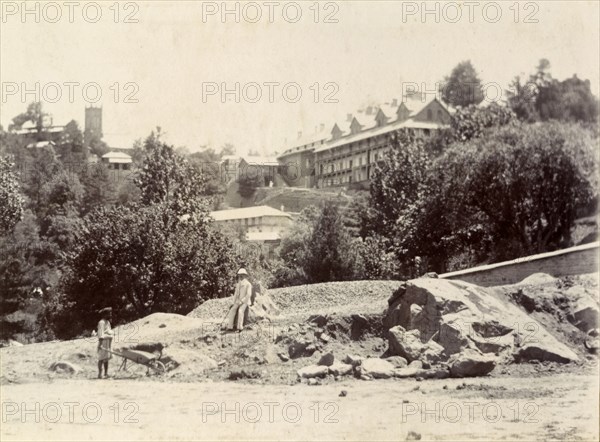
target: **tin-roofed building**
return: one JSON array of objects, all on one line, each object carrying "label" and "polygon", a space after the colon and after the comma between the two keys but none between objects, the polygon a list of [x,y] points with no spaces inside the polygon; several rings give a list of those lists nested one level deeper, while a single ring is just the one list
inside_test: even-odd
[{"label": "tin-roofed building", "polygon": [[102,155],[101,159],[102,163],[106,163],[110,169],[116,169],[129,170],[133,161],[131,156],[123,152],[116,151],[112,151]]},{"label": "tin-roofed building", "polygon": [[273,258],[275,249],[280,244],[281,233],[288,228],[292,223],[292,216],[288,213],[273,208],[268,206],[255,206],[253,207],[221,210],[211,212],[210,215],[215,221],[218,224],[235,227],[240,227],[244,229],[246,233],[246,240],[251,243],[261,248],[262,253],[269,259]]},{"label": "tin-roofed building", "polygon": [[211,212],[210,216],[218,223],[226,225],[244,227],[247,233],[264,233],[269,232],[278,234],[290,226],[292,221],[292,216],[288,213],[273,208],[268,206],[253,206],[253,207],[230,209],[215,211]]}]

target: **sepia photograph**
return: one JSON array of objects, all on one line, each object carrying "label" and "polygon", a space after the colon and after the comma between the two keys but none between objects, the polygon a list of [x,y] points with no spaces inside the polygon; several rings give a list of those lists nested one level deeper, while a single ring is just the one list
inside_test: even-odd
[{"label": "sepia photograph", "polygon": [[0,441],[600,441],[599,318],[600,4],[597,0],[399,1],[388,0],[210,1],[188,0],[0,1]]}]

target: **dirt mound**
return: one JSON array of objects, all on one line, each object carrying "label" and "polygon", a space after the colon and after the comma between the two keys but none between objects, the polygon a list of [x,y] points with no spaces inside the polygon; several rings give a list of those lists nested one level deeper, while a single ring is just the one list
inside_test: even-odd
[{"label": "dirt mound", "polygon": [[[336,313],[345,314],[362,313],[366,314],[375,313],[380,313],[385,307],[390,294],[400,286],[401,281],[351,281],[347,282],[333,282],[289,287],[269,290],[268,294],[277,307],[279,307],[282,316],[293,316],[301,318],[305,318],[314,313]],[[231,303],[231,298],[212,299],[205,302],[188,314],[189,317],[198,318],[208,321],[215,321],[224,317]]]}]

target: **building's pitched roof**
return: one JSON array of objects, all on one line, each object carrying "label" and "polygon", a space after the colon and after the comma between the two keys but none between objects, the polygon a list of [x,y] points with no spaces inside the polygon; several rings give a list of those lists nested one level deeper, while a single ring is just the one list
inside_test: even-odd
[{"label": "building's pitched roof", "polygon": [[126,160],[127,159],[131,160],[132,158],[131,156],[123,152],[115,151],[111,151],[101,156],[103,157],[101,158],[112,159],[122,159]]},{"label": "building's pitched roof", "polygon": [[51,146],[51,147],[55,146],[55,143],[51,141],[38,141],[40,142],[32,143],[29,144],[25,147],[30,148],[41,148]]},{"label": "building's pitched roof", "polygon": [[252,206],[254,207],[230,209],[215,211],[210,212],[210,216],[216,221],[236,220],[238,219],[255,218],[265,216],[275,216],[286,217],[291,219],[291,215],[276,209],[269,206]]},{"label": "building's pitched roof", "polygon": [[242,158],[247,164],[254,165],[278,165],[279,163],[276,157],[272,156],[247,156]]},{"label": "building's pitched roof", "polygon": [[112,151],[105,154],[100,157],[104,160],[108,160],[109,163],[128,164],[133,162],[131,156],[123,152],[116,151]]},{"label": "building's pitched roof", "polygon": [[402,129],[438,129],[446,126],[436,123],[415,121],[411,118],[401,122],[396,121],[381,127],[377,127],[331,141],[325,144],[319,148],[315,149],[315,153],[324,151],[350,143],[364,140],[376,136]]}]

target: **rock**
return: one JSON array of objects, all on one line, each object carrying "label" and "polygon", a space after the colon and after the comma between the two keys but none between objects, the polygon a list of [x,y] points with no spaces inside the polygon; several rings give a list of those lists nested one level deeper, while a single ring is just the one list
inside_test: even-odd
[{"label": "rock", "polygon": [[319,381],[315,378],[309,378],[307,382],[309,386],[310,385],[319,385]]},{"label": "rock", "polygon": [[306,357],[311,356],[316,351],[316,347],[309,341],[303,339],[297,340],[292,338],[292,341],[288,347],[288,354],[291,359],[296,359],[302,357]]},{"label": "rock", "polygon": [[339,397],[345,397],[347,396],[347,392],[346,390],[342,390],[339,395]]},{"label": "rock", "polygon": [[309,365],[311,366],[306,366],[302,368],[297,371],[298,376],[302,378],[325,377],[328,373],[328,366],[313,365]]},{"label": "rock", "polygon": [[594,353],[598,353],[598,352],[600,345],[600,341],[598,338],[598,329],[593,329],[588,332],[585,342],[584,340],[584,345],[589,352]]},{"label": "rock", "polygon": [[368,375],[364,374],[363,373],[360,377],[361,380],[372,380],[372,377]]},{"label": "rock", "polygon": [[[383,322],[388,331],[390,355],[400,355],[409,361],[420,360],[435,364],[468,349],[483,353],[504,353],[518,361],[534,357],[543,361],[563,361],[578,360],[577,356],[566,346],[545,330],[542,325],[510,301],[506,293],[491,287],[485,288],[457,280],[421,278],[409,281],[397,290],[388,301],[389,307]],[[592,316],[590,306],[587,302],[584,308],[575,311],[581,312],[578,320],[573,313],[573,321],[583,327]],[[425,347],[430,340],[440,345],[443,351],[432,345],[429,352]],[[519,285],[522,294],[528,290],[526,285]],[[581,295],[579,299],[588,299]]]},{"label": "rock", "polygon": [[407,366],[410,368],[422,369],[423,368],[423,364],[421,361],[417,360],[413,361]]},{"label": "rock", "polygon": [[271,321],[280,314],[280,310],[268,294],[266,289],[262,284],[258,283],[256,288],[258,292],[255,297],[252,305],[247,309],[248,315],[248,323],[259,322],[257,321],[264,320]]},{"label": "rock", "polygon": [[460,353],[452,356],[449,361],[450,369],[450,374],[454,377],[484,376],[493,370],[496,362],[495,358],[470,349],[467,349]]},{"label": "rock", "polygon": [[578,356],[572,351],[562,344],[554,348],[550,348],[543,342],[537,341],[537,339],[532,339],[529,341],[524,343],[517,351],[514,355],[515,361],[522,362],[534,360],[543,361],[549,361],[563,363],[567,363],[577,361],[579,360]]},{"label": "rock", "polygon": [[444,354],[444,347],[439,344],[433,340],[429,340],[424,346],[422,350],[421,354],[419,358],[424,364],[426,363],[429,365],[436,364],[445,359]]},{"label": "rock", "polygon": [[322,333],[319,337],[322,341],[326,343],[330,341],[331,340],[331,336],[326,333]]},{"label": "rock", "polygon": [[347,354],[343,360],[344,363],[350,364],[354,366],[359,365],[364,359],[364,358],[360,356],[353,355]]},{"label": "rock", "polygon": [[282,352],[280,352],[279,351],[278,356],[283,362],[287,362],[289,359],[288,355]]},{"label": "rock", "polygon": [[49,370],[59,373],[63,373],[76,374],[80,372],[81,368],[76,364],[66,361],[58,361],[51,364]]},{"label": "rock", "polygon": [[165,328],[167,327],[166,324],[163,323],[159,325],[158,328]]},{"label": "rock", "polygon": [[318,365],[329,366],[331,366],[334,362],[334,358],[335,360],[333,353],[329,352],[330,353],[325,353],[319,360]]},{"label": "rock", "polygon": [[387,361],[392,364],[395,368],[403,368],[407,366],[408,364],[406,359],[400,356],[391,356],[387,358],[384,359]]},{"label": "rock", "polygon": [[323,327],[327,324],[328,320],[328,317],[324,315],[318,314],[316,315],[312,315],[308,318],[308,322],[314,323],[315,324],[319,327]]},{"label": "rock", "polygon": [[409,441],[410,440],[421,440],[421,434],[413,431],[409,431],[407,435],[405,440]]},{"label": "rock", "polygon": [[420,369],[416,368],[412,368],[406,367],[407,368],[402,368],[394,369],[393,376],[399,378],[405,378],[412,377],[416,376]]},{"label": "rock", "polygon": [[353,369],[353,366],[349,364],[339,363],[335,363],[330,366],[329,367],[329,373],[334,375],[335,376],[340,376],[344,375],[351,374]]},{"label": "rock", "polygon": [[396,326],[389,330],[389,348],[391,356],[399,356],[404,357],[408,361],[412,361],[419,358],[423,349],[423,343],[421,342],[419,330],[413,330],[407,331],[401,326]]},{"label": "rock", "polygon": [[442,379],[450,377],[450,372],[446,369],[438,368],[433,369],[426,369],[418,370],[415,374],[416,377],[424,379]]},{"label": "rock", "polygon": [[15,340],[9,339],[8,342],[7,346],[10,347],[22,347],[23,345],[23,344]]},{"label": "rock", "polygon": [[565,294],[570,301],[571,314],[567,318],[570,322],[582,331],[586,333],[590,330],[596,328],[598,325],[599,311],[598,301],[591,296],[584,287],[578,286],[573,286],[567,290]]},{"label": "rock", "polygon": [[361,364],[361,373],[368,375],[374,378],[390,378],[394,376],[394,366],[390,363],[385,360],[378,358],[368,358],[363,360]]}]

